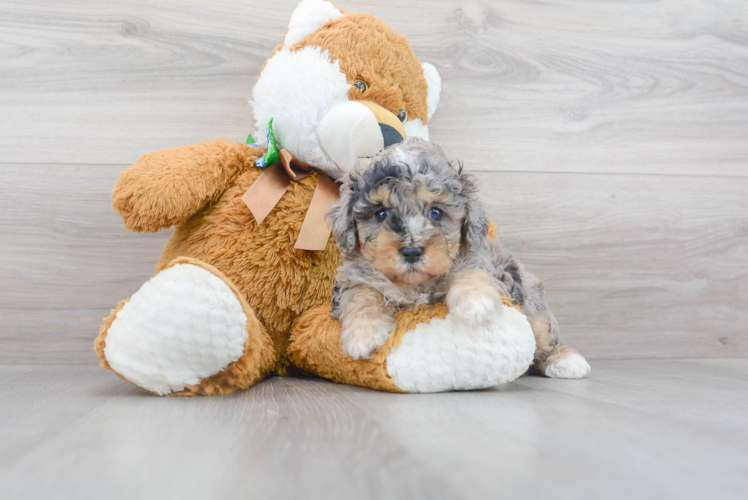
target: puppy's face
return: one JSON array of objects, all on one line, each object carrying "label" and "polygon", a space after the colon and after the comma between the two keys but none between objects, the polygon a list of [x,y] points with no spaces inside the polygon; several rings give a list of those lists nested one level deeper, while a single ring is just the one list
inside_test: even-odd
[{"label": "puppy's face", "polygon": [[342,189],[341,202],[331,214],[336,235],[345,252],[362,256],[376,269],[397,285],[417,285],[447,272],[460,252],[469,222],[470,205],[474,198],[475,190],[470,180],[451,164],[437,146],[419,139],[410,139],[404,143],[389,148],[362,172],[352,175]]},{"label": "puppy's face", "polygon": [[355,215],[359,250],[375,269],[381,272],[393,283],[403,285],[415,285],[427,281],[448,271],[459,252],[461,236],[461,226],[464,210],[455,210],[449,193],[430,185],[426,178],[413,182],[398,178],[388,178],[370,191],[370,195],[356,207]]}]

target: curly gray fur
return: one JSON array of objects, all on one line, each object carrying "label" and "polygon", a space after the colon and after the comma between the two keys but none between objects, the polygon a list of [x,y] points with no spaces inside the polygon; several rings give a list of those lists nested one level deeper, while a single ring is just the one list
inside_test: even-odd
[{"label": "curly gray fur", "polygon": [[[399,310],[443,300],[448,290],[451,275],[467,270],[478,269],[486,271],[496,279],[502,293],[522,306],[532,325],[534,317],[544,319],[539,323],[548,324],[544,344],[535,357],[543,359],[553,347],[559,345],[559,327],[543,296],[543,284],[527,270],[499,242],[487,236],[488,219],[485,207],[478,197],[478,190],[474,179],[463,172],[460,162],[449,160],[440,147],[418,138],[411,138],[402,143],[391,146],[375,158],[366,169],[349,175],[343,181],[340,200],[329,213],[335,236],[342,252],[342,264],[339,268],[334,289],[332,315],[338,318],[352,290],[362,285],[374,288],[383,294],[387,304]],[[409,286],[394,283],[372,266],[362,253],[361,245],[375,238],[384,228],[399,236],[402,246],[415,245],[439,231],[447,241],[459,241],[459,251],[447,272],[420,284]],[[445,214],[437,225],[423,213],[429,209],[415,193],[424,188],[439,198],[438,206]],[[375,220],[375,215],[382,206],[381,200],[373,199],[373,193],[381,192],[381,187],[386,189],[391,216],[385,223]]]}]

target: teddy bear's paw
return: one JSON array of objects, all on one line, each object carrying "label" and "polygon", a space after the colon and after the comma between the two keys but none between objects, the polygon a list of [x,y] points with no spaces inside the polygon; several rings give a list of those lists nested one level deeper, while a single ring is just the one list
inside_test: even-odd
[{"label": "teddy bear's paw", "polygon": [[247,317],[239,300],[227,283],[206,269],[192,264],[177,264],[162,271],[140,288],[117,314],[107,333],[104,355],[111,368],[125,379],[145,389],[161,395],[168,394],[199,383],[201,379],[217,374],[242,356],[247,338]]},{"label": "teddy bear's paw", "polygon": [[544,372],[546,376],[550,378],[567,379],[578,379],[586,377],[592,369],[583,356],[577,353],[572,353],[560,359],[547,365]]},{"label": "teddy bear's paw", "polygon": [[343,328],[341,333],[340,342],[341,349],[355,360],[362,359],[371,359],[372,353],[382,346],[396,326],[394,317],[385,315],[378,318],[361,321],[352,321]]},{"label": "teddy bear's paw", "polygon": [[386,358],[387,372],[398,387],[406,392],[438,392],[489,388],[514,380],[523,374],[531,364],[535,350],[535,339],[529,323],[524,315],[514,308],[507,307],[497,311],[479,325],[468,324],[451,311],[443,319],[433,318],[427,323],[420,323],[413,329],[405,333],[399,346],[395,347]]}]

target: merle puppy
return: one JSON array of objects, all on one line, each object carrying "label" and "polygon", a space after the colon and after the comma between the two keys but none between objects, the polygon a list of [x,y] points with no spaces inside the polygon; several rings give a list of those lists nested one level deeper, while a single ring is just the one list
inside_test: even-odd
[{"label": "merle puppy", "polygon": [[352,174],[343,181],[340,201],[330,212],[334,232],[343,255],[334,290],[332,315],[342,323],[341,349],[355,359],[367,358],[383,344],[395,326],[394,312],[422,304],[444,301],[452,313],[469,325],[482,323],[504,306],[500,296],[508,296],[521,305],[530,323],[536,339],[535,370],[547,376],[557,378],[581,378],[589,373],[589,365],[577,351],[561,344],[558,325],[543,296],[543,285],[503,248],[498,241],[487,236],[489,222],[483,204],[479,201],[474,180],[463,172],[460,162],[450,162],[439,147],[423,139],[411,138],[404,142],[391,146],[373,160],[365,170]]}]

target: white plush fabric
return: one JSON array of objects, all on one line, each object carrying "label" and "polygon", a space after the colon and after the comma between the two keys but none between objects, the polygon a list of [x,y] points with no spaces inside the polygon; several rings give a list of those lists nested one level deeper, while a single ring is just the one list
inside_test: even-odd
[{"label": "white plush fabric", "polygon": [[315,32],[330,20],[334,20],[343,15],[340,11],[333,6],[329,1],[317,0],[302,0],[298,5],[291,17],[286,35],[284,39],[284,47],[289,47],[301,41],[308,35]]},{"label": "white plush fabric", "polygon": [[343,173],[322,150],[316,135],[318,125],[327,112],[337,104],[348,101],[349,86],[337,60],[332,62],[327,51],[313,46],[307,46],[298,51],[280,50],[268,61],[253,90],[253,104],[257,133],[254,140],[267,147],[267,124],[273,117],[273,129],[277,142],[301,160],[322,170],[334,177],[338,177]]},{"label": "white plush fabric", "polygon": [[241,357],[247,336],[247,318],[237,297],[225,282],[207,270],[190,264],[177,264],[161,272],[141,287],[118,313],[107,334],[104,354],[107,361],[116,372],[137,385],[161,395],[181,390],[186,386],[198,384],[201,379],[216,374]]},{"label": "white plush fabric", "polygon": [[422,120],[419,118],[407,121],[403,123],[404,128],[409,138],[410,137],[417,137],[421,138],[425,140],[429,140],[429,135],[428,126],[423,124]]},{"label": "white plush fabric", "polygon": [[551,378],[574,379],[582,378],[590,374],[591,368],[585,359],[580,354],[571,354],[546,368],[545,375]]},{"label": "white plush fabric", "polygon": [[430,120],[436,111],[440,99],[441,87],[441,78],[436,68],[431,63],[422,63],[424,73],[428,86],[427,106],[428,108],[428,119]]},{"label": "white plush fabric", "polygon": [[450,313],[443,319],[433,319],[428,323],[421,323],[403,336],[402,343],[387,356],[386,360],[388,373],[398,387],[407,392],[423,393],[479,389],[493,387],[516,379],[526,371],[532,362],[535,349],[535,342],[531,327],[525,316],[515,309],[506,307],[481,325],[468,326],[460,322]]},{"label": "white plush fabric", "polygon": [[317,138],[322,149],[342,172],[349,173],[357,168],[361,159],[365,159],[364,165],[368,165],[370,159],[384,149],[384,140],[376,117],[371,109],[355,101],[347,101],[335,105],[323,116],[317,129]]}]

